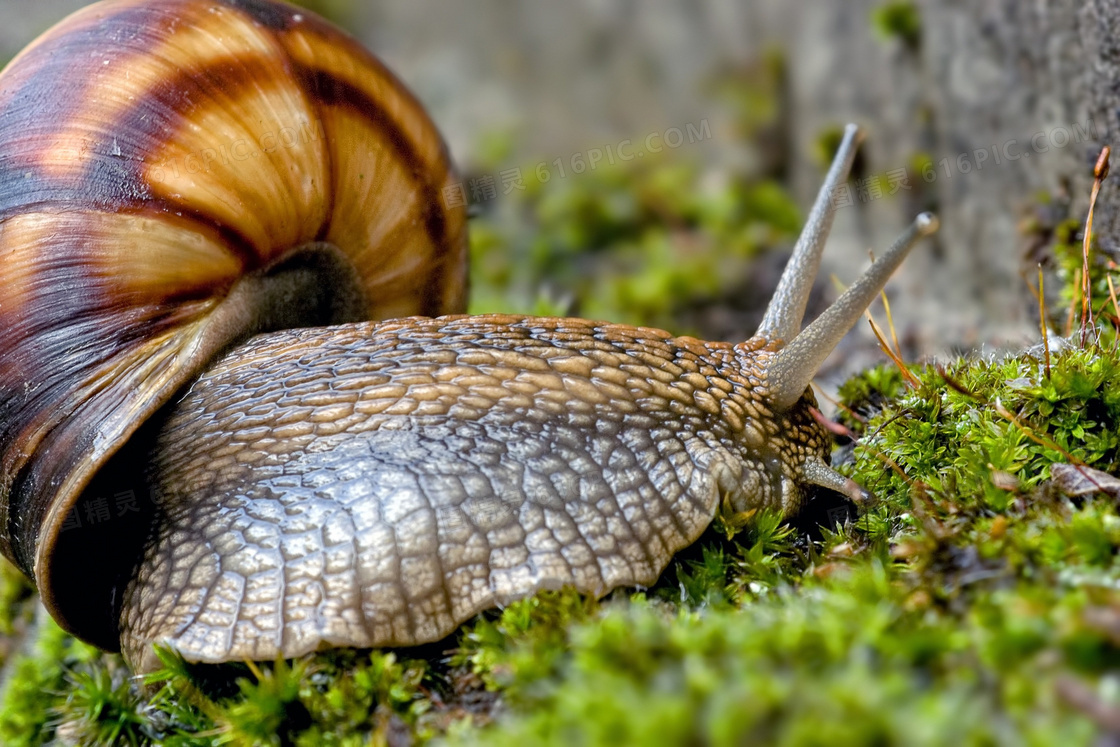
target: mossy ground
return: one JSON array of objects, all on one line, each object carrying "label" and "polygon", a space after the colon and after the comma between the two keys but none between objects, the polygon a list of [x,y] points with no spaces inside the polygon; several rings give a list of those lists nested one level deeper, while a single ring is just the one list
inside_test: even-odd
[{"label": "mossy ground", "polygon": [[[859,508],[826,498],[794,524],[758,513],[736,534],[718,525],[673,562],[653,589],[618,591],[598,602],[564,591],[539,595],[477,618],[443,643],[401,651],[336,651],[289,662],[199,667],[166,654],[162,671],[139,682],[119,662],[67,637],[40,612],[28,582],[8,567],[0,569],[1,744],[330,745],[404,744],[437,740],[460,744],[1081,745],[1120,729],[1120,509],[1107,493],[1065,496],[1049,478],[1053,463],[1083,463],[1109,473],[1120,469],[1120,364],[1103,266],[1094,266],[1093,285],[1101,336],[1044,351],[914,368],[912,385],[889,365],[862,373],[843,386],[840,420],[859,441],[842,445],[843,469],[878,498]],[[699,333],[706,324],[701,309],[726,307],[741,291],[736,279],[757,253],[789,242],[801,221],[781,187],[761,175],[704,177],[688,165],[645,162],[626,169],[606,169],[514,193],[474,221],[474,310],[573,313]],[[1068,293],[1054,308],[1074,307],[1080,260],[1075,223],[1046,232],[1058,285]]]}]

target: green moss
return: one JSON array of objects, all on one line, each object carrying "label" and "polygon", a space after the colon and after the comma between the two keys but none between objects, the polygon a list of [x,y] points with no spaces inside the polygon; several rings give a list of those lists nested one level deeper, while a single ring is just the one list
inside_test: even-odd
[{"label": "green moss", "polygon": [[838,420],[850,428],[861,430],[868,418],[880,412],[885,404],[896,399],[904,392],[904,383],[902,375],[896,366],[887,364],[873,367],[849,379],[838,390],[839,399],[845,404],[838,414]]},{"label": "green moss", "polygon": [[64,718],[63,705],[69,696],[83,697],[74,692],[77,681],[67,678],[73,667],[97,660],[100,656],[96,650],[77,642],[63,631],[41,611],[38,616],[41,622],[28,634],[34,637],[28,644],[27,652],[13,652],[13,660],[6,665],[4,681],[0,691],[0,743],[14,747],[43,744],[55,736],[58,729],[72,727]]},{"label": "green moss", "polygon": [[698,331],[682,327],[680,320],[690,308],[719,298],[729,302],[739,296],[752,259],[765,250],[788,245],[799,229],[800,215],[787,193],[771,180],[740,177],[718,180],[708,179],[693,165],[646,159],[559,178],[552,176],[546,186],[526,176],[526,189],[495,198],[507,202],[506,208],[472,221],[472,312],[570,313],[628,323],[672,328],[683,333]]},{"label": "green moss", "polygon": [[[1117,469],[1120,410],[1120,361],[1112,351],[1068,349],[1053,354],[1049,377],[1041,359],[1027,355],[992,361],[961,361],[940,372],[930,367],[918,372],[922,388],[904,393],[890,409],[879,416],[885,420],[879,428],[873,419],[857,451],[869,456],[858,463],[852,475],[868,489],[907,502],[917,481],[932,495],[952,496],[954,509],[1004,511],[1048,477],[1048,464],[1077,458],[1106,471]],[[1016,487],[1008,489],[1003,474],[1015,478]],[[900,469],[882,469],[885,457]]]},{"label": "green moss", "polygon": [[66,675],[65,684],[66,698],[54,707],[59,723],[56,735],[63,739],[81,744],[112,745],[139,745],[147,740],[142,731],[147,721],[140,708],[142,700],[130,683],[131,673],[118,661],[111,666],[83,665],[70,669]]},{"label": "green moss", "polygon": [[0,635],[11,637],[16,636],[19,630],[29,624],[34,608],[32,601],[34,597],[34,587],[26,577],[12,564],[0,558]]},{"label": "green moss", "polygon": [[554,676],[565,653],[569,630],[572,625],[592,618],[599,605],[595,601],[569,590],[556,592],[543,592],[533,597],[510,604],[494,620],[485,615],[461,633],[460,647],[452,659],[453,663],[465,665],[492,691],[505,690],[514,702],[526,700],[526,693],[531,693],[535,683]]},{"label": "green moss", "polygon": [[[786,593],[758,601],[735,614],[677,613],[638,601],[573,630],[570,637],[571,655],[561,680],[555,681],[519,716],[468,741],[481,744],[789,744],[926,744],[1043,742],[1054,733],[1085,742],[1093,734],[1090,725],[1073,714],[1039,718],[1033,709],[1046,698],[1044,686],[1018,695],[1019,705],[1004,720],[991,717],[1003,710],[1001,693],[986,684],[985,647],[974,642],[1000,638],[998,610],[988,619],[960,630],[940,619],[907,613],[903,594],[892,586],[886,569],[871,563],[808,594]],[[1007,655],[1016,662],[1038,657],[1039,644]]]},{"label": "green moss", "polygon": [[[713,80],[712,88],[714,96],[732,111],[735,127],[734,137],[737,142],[751,143],[775,140],[775,131],[784,127],[787,112],[785,108],[789,85],[786,55],[778,46],[767,47],[757,58],[724,72]],[[762,174],[784,169],[785,164],[774,162],[775,149],[769,148],[769,152],[758,153],[763,165]]]},{"label": "green moss", "polygon": [[872,12],[872,25],[876,32],[887,39],[897,38],[907,47],[911,49],[917,49],[920,44],[922,31],[920,14],[916,4],[908,0],[898,0],[885,3],[875,8]]}]

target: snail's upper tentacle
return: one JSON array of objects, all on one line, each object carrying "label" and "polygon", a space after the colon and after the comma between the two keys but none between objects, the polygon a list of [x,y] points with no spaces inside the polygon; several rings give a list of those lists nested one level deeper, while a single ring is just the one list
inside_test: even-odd
[{"label": "snail's upper tentacle", "polygon": [[848,124],[845,129],[840,145],[813,205],[757,331],[756,335],[787,341],[791,340],[800,330],[809,296],[817,276],[824,247],[835,216],[835,193],[846,180],[855,160],[858,148],[864,133],[856,124]]},{"label": "snail's upper tentacle", "polygon": [[825,360],[864,313],[874,298],[882,291],[891,275],[919,240],[936,232],[939,220],[930,213],[921,213],[913,222],[879,258],[822,314],[784,346],[773,362],[769,370],[772,400],[775,407],[781,409],[791,406],[799,400]]}]

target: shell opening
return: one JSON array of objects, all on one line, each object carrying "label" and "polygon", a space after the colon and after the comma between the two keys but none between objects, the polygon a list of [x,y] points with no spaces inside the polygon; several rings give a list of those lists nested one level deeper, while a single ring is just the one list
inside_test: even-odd
[{"label": "shell opening", "polygon": [[344,253],[329,243],[313,243],[294,249],[275,264],[241,278],[223,300],[190,331],[177,349],[179,367],[159,381],[161,385],[109,435],[96,459],[89,459],[82,470],[71,471],[42,522],[20,547],[33,554],[34,573],[46,606],[64,628],[109,651],[119,646],[117,620],[123,587],[132,576],[152,520],[153,500],[145,471],[154,431],[162,420],[159,409],[178,400],[178,393],[220,354],[258,332],[342,323],[364,319],[367,302],[355,269]]}]

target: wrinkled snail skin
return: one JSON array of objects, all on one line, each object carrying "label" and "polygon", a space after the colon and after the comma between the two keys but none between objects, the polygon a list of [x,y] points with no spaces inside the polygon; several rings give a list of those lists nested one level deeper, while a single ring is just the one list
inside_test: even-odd
[{"label": "wrinkled snail skin", "polygon": [[[106,649],[120,649],[138,672],[157,666],[152,644],[165,643],[195,662],[294,656],[326,646],[407,645],[440,639],[477,611],[564,584],[594,595],[655,580],[676,552],[695,540],[718,513],[771,507],[793,514],[818,486],[860,498],[860,488],[828,467],[828,435],[812,416],[810,380],[914,244],[937,228],[925,213],[821,316],[801,331],[802,317],[833,215],[829,199],[849,171],[861,133],[850,125],[758,333],[741,344],[705,342],[652,329],[573,319],[458,315],[465,301],[465,216],[440,199],[451,169],[438,134],[418,104],[382,66],[347,37],[304,11],[273,0],[111,0],[82,10],[35,42],[0,74],[0,547],[35,579],[47,607],[65,629]],[[67,519],[108,511],[121,495],[112,519],[66,528]]]},{"label": "wrinkled snail skin", "polygon": [[774,414],[765,405],[764,365],[774,351],[761,337],[738,346],[672,337],[666,332],[582,320],[489,316],[405,320],[278,333],[255,338],[217,362],[176,406],[153,448],[151,481],[160,510],[157,533],[123,602],[122,649],[140,670],[155,666],[151,642],[170,643],[189,659],[214,661],[298,656],[321,647],[409,645],[440,639],[477,612],[544,589],[568,585],[598,596],[616,587],[653,584],[674,553],[692,543],[710,523],[722,498],[734,511],[767,506],[793,511],[803,498],[797,467],[808,458],[825,459],[831,442],[805,406]]},{"label": "wrinkled snail skin", "polygon": [[452,169],[441,138],[421,106],[384,67],[349,37],[310,13],[274,0],[107,0],[75,13],[35,41],[0,73],[0,491],[0,549],[36,580],[48,608],[65,628],[104,647],[116,647],[120,580],[107,570],[95,571],[103,556],[64,551],[72,533],[61,530],[94,473],[156,412],[220,353],[259,331],[291,326],[461,312],[465,303],[465,211],[448,208],[440,195]]}]

